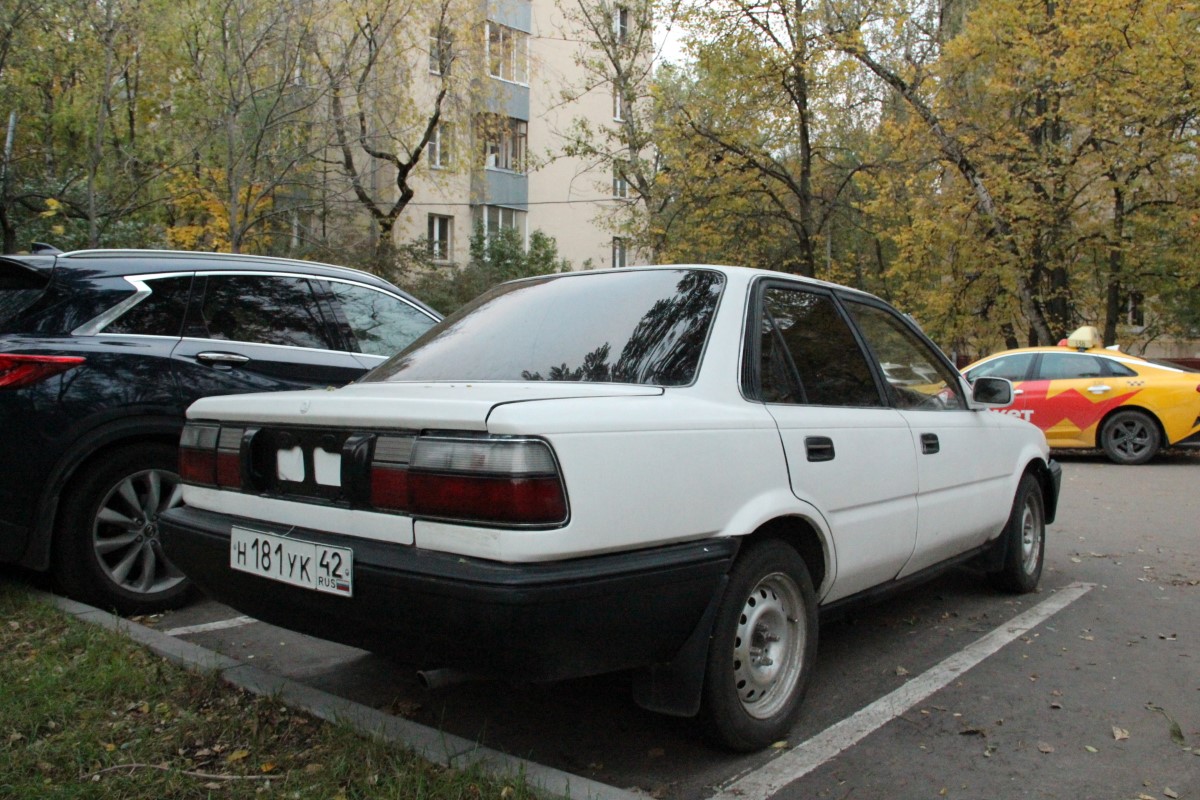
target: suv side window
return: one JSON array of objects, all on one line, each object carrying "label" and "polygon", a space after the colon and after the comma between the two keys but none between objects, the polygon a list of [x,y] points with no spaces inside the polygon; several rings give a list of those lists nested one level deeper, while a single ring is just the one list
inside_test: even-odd
[{"label": "suv side window", "polygon": [[847,322],[838,311],[831,297],[803,290],[769,286],[764,292],[762,305],[760,362],[763,400],[767,402],[859,407],[880,407],[882,403],[871,369]]},{"label": "suv side window", "polygon": [[352,342],[357,342],[357,351],[369,355],[390,356],[405,348],[435,322],[427,313],[393,295],[369,287],[329,280],[328,287],[335,300],[334,306],[340,322],[347,324],[352,335]]},{"label": "suv side window", "polygon": [[201,308],[202,323],[211,339],[323,349],[337,349],[330,340],[330,333],[310,283],[306,278],[268,275],[209,275]]},{"label": "suv side window", "polygon": [[178,337],[182,329],[193,277],[189,275],[144,281],[152,293],[118,318],[104,327],[103,332],[110,333]]},{"label": "suv side window", "polygon": [[890,399],[898,409],[953,410],[965,409],[965,401],[961,396],[960,383],[956,375],[926,342],[913,332],[903,320],[893,313],[873,305],[847,300],[846,307],[883,369]]}]

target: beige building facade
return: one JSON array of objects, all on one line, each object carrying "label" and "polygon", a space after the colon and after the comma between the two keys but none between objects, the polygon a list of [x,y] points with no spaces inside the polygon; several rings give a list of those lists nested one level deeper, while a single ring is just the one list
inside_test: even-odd
[{"label": "beige building facade", "polygon": [[[569,133],[577,120],[584,119],[593,129],[619,123],[621,111],[610,84],[600,85],[578,62],[587,54],[590,31],[581,30],[558,0],[487,0],[486,30],[480,32],[486,44],[487,84],[473,120],[448,120],[434,138],[413,181],[416,192],[396,228],[398,242],[427,237],[435,262],[466,263],[471,235],[478,225],[487,233],[502,228],[515,228],[526,242],[535,230],[555,239],[559,255],[577,269],[632,265],[633,252],[605,223],[612,213],[629,201],[627,185],[613,177],[612,165],[565,154]],[[452,125],[470,124],[470,135],[451,135]],[[431,79],[436,80],[437,58],[430,58]],[[626,18],[617,5],[613,18],[619,22]]]}]

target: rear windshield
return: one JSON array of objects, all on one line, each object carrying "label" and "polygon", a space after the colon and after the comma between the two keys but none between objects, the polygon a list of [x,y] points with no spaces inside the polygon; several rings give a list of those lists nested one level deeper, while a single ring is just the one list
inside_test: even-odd
[{"label": "rear windshield", "polygon": [[9,323],[36,301],[44,291],[47,283],[47,276],[10,262],[0,261],[0,329],[7,327]]},{"label": "rear windshield", "polygon": [[601,382],[679,386],[694,381],[724,281],[722,274],[706,270],[630,270],[608,273],[575,273],[509,283],[494,288],[430,330],[404,350],[365,376],[362,381],[500,380]]}]

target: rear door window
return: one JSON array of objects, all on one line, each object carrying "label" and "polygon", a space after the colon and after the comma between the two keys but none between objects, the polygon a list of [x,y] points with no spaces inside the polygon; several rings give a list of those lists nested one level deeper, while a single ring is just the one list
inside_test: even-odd
[{"label": "rear door window", "polygon": [[273,275],[209,275],[198,315],[189,320],[187,335],[229,341],[323,349],[337,349],[332,342],[330,328],[321,312],[313,288],[307,278]]},{"label": "rear door window", "polygon": [[370,287],[330,280],[328,287],[334,299],[335,313],[340,317],[339,321],[348,328],[352,343],[357,345],[357,352],[378,356],[390,356],[401,351],[432,326],[436,320],[420,309],[395,296]]},{"label": "rear door window", "polygon": [[830,296],[801,289],[770,287],[764,291],[762,305],[760,364],[762,389],[760,398],[767,402],[857,407],[879,407],[883,403],[869,363],[850,327]]},{"label": "rear door window", "polygon": [[176,337],[181,335],[193,277],[189,275],[148,280],[143,283],[151,291],[138,304],[105,327],[102,332],[108,334],[114,333]]}]

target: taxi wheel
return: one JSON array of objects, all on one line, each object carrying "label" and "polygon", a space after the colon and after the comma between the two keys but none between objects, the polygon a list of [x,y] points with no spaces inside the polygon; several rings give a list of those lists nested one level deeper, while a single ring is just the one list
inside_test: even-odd
[{"label": "taxi wheel", "polygon": [[104,610],[113,610],[125,615],[153,613],[180,607],[191,599],[191,583],[163,554],[159,538],[159,514],[181,503],[181,489],[176,470],[177,457],[175,448],[165,443],[144,443],[103,454],[92,463],[65,492],[54,545],[55,577],[62,592]]},{"label": "taxi wheel", "polygon": [[1104,424],[1100,432],[1101,445],[1108,458],[1117,464],[1130,465],[1146,464],[1157,453],[1161,445],[1161,436],[1156,422],[1148,415],[1140,411],[1126,410],[1113,414]]}]

